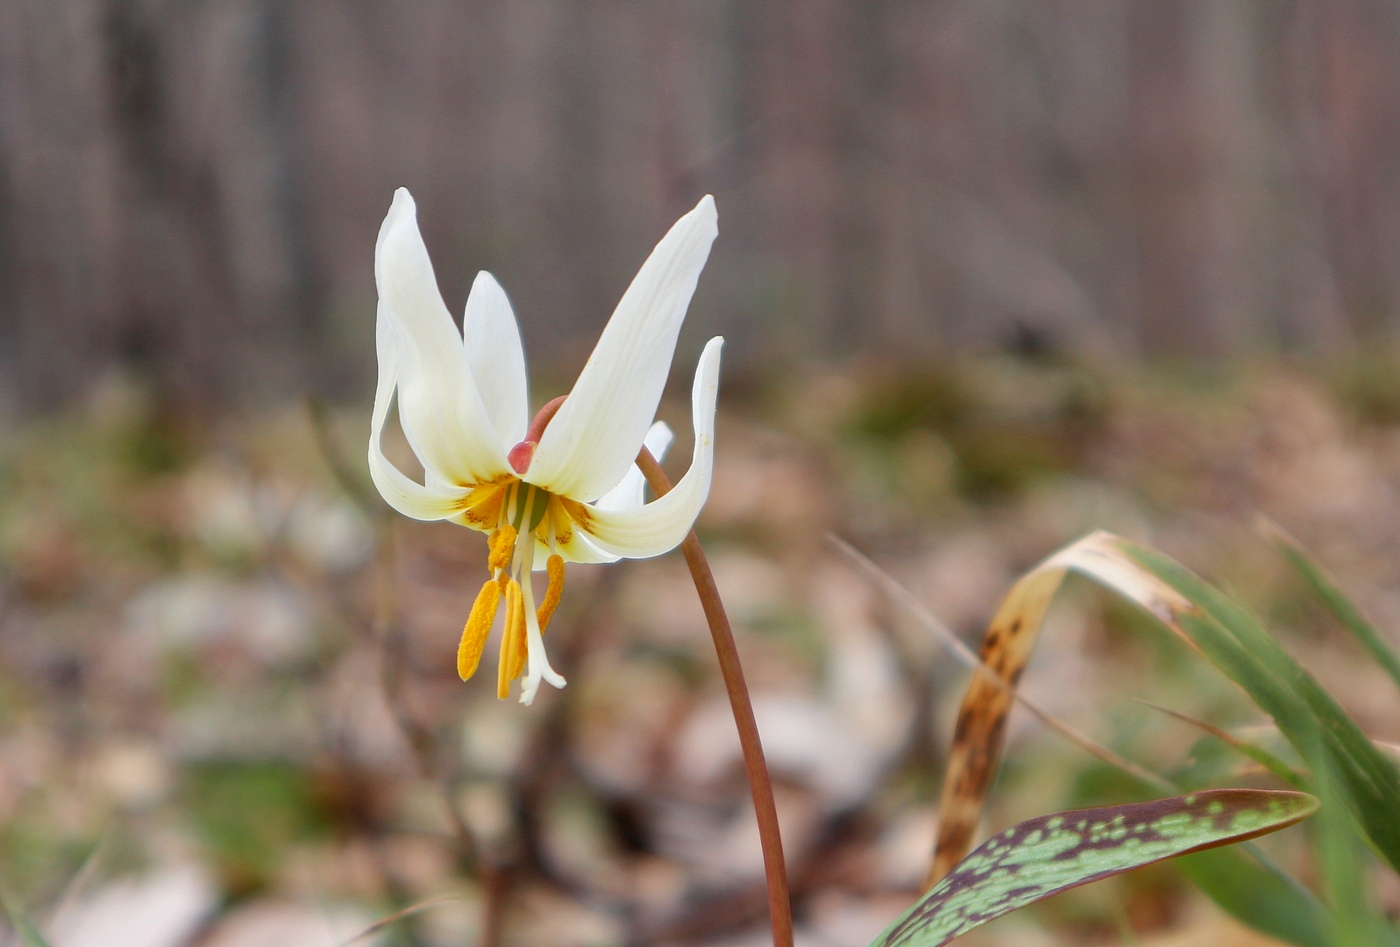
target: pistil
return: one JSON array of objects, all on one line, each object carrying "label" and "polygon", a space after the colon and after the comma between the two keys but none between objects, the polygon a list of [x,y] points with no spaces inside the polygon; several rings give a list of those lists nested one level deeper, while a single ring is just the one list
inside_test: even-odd
[{"label": "pistil", "polygon": [[528,471],[534,451],[543,435],[545,429],[564,402],[566,396],[560,396],[546,403],[540,410],[532,421],[523,440],[512,447],[507,456],[508,461],[517,474],[522,476]]}]

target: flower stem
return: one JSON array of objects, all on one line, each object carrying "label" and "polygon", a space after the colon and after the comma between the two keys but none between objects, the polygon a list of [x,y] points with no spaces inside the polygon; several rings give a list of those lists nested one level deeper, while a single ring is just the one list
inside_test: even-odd
[{"label": "flower stem", "polygon": [[[789,890],[773,791],[749,695],[731,627],[711,571],[696,534],[692,529],[681,546],[710,628],[740,739],[745,766],[752,793],[764,860],[774,947],[793,947],[793,928]],[[657,497],[670,491],[671,483],[647,448],[643,447],[637,459],[638,466]]]}]

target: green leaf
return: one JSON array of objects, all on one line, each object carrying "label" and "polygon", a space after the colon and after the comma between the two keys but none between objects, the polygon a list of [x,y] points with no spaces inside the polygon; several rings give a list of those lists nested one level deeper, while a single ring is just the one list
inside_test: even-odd
[{"label": "green leaf", "polygon": [[1245,789],[1221,789],[1141,803],[1073,811],[1027,820],[990,839],[964,859],[924,897],[878,938],[870,947],[939,947],[977,926],[1063,890],[1172,857],[1252,838],[1292,825],[1317,811],[1317,799],[1304,793]]},{"label": "green leaf", "polygon": [[1161,553],[1123,542],[1121,548],[1151,574],[1172,587],[1197,609],[1177,616],[1183,630],[1224,673],[1241,686],[1260,708],[1273,717],[1280,730],[1305,758],[1313,746],[1325,749],[1335,766],[1338,787],[1337,798],[1346,805],[1378,852],[1395,868],[1400,871],[1400,822],[1393,815],[1400,810],[1400,772],[1315,678],[1309,674],[1241,607]]},{"label": "green leaf", "polygon": [[1367,650],[1373,658],[1392,678],[1400,687],[1400,656],[1389,641],[1366,617],[1319,564],[1293,540],[1280,532],[1277,538],[1279,547],[1287,560],[1318,596],[1329,611]]},{"label": "green leaf", "polygon": [[0,886],[0,905],[17,933],[22,947],[50,947],[31,921],[25,911],[14,901],[6,887]]},{"label": "green leaf", "polygon": [[[1333,924],[1330,913],[1315,895],[1277,867],[1252,845],[1210,849],[1186,855],[1173,864],[1220,907],[1241,922],[1280,941],[1302,947],[1334,947],[1329,933]],[[1386,947],[1400,947],[1388,941]]]},{"label": "green leaf", "polygon": [[[1304,792],[1308,788],[1302,776],[1280,757],[1257,745],[1210,723],[1148,701],[1138,700],[1142,704],[1199,729],[1262,767],[1291,788]],[[1192,750],[1192,757],[1200,756],[1200,742]],[[1195,788],[1187,784],[1184,788]]]}]

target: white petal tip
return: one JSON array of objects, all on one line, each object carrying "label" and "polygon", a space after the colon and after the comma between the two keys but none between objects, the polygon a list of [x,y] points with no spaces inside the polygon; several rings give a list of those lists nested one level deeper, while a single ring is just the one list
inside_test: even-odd
[{"label": "white petal tip", "polygon": [[713,229],[717,234],[717,209],[713,196],[706,194],[682,220],[689,220],[699,224],[708,225],[708,229]]},{"label": "white petal tip", "polygon": [[[468,299],[467,307],[470,312],[474,304],[481,305],[504,307],[512,323],[514,318],[507,295],[499,283],[491,273],[483,270],[478,272],[473,282]],[[516,337],[515,347],[518,347],[518,333]]]},{"label": "white petal tip", "polygon": [[416,230],[416,205],[407,188],[400,187],[395,190],[393,200],[381,226],[376,245],[376,275],[380,276],[379,268],[382,263],[381,256],[386,248],[386,244],[392,241],[401,241],[409,228]]}]

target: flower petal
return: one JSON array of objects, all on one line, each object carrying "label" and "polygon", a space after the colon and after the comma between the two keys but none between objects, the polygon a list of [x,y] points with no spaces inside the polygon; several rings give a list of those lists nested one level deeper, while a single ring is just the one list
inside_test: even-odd
[{"label": "flower petal", "polygon": [[375,272],[382,312],[397,331],[396,351],[401,423],[415,453],[432,476],[459,487],[486,481],[509,472],[505,452],[475,384],[462,341],[438,291],[429,256],[417,226],[415,205],[407,190],[399,188],[381,229],[376,249]]},{"label": "flower petal", "polygon": [[[620,557],[602,551],[590,542],[586,533],[580,528],[576,528],[562,504],[555,500],[546,516],[554,518],[555,545],[551,549],[537,539],[536,558],[536,569],[544,569],[547,557],[553,552],[559,552],[568,562],[585,563],[608,563],[617,561]],[[597,508],[613,510],[636,509],[643,505],[646,482],[641,470],[634,464],[620,484],[597,501]],[[656,421],[645,437],[645,446],[659,462],[664,458],[673,440],[673,434],[666,422]]]},{"label": "flower petal", "polygon": [[435,489],[418,484],[395,467],[385,456],[382,449],[382,434],[398,379],[397,360],[397,331],[381,305],[376,326],[379,374],[372,416],[368,460],[371,477],[386,502],[403,515],[422,520],[441,520],[460,513],[462,499],[468,491],[449,488]]},{"label": "flower petal", "polygon": [[638,453],[664,388],[681,323],[718,229],[713,198],[707,195],[662,238],[623,296],[573,388],[542,436],[525,479],[558,495],[586,502],[595,499],[620,482]]},{"label": "flower petal", "polygon": [[[600,563],[615,562],[619,557],[602,552],[592,545],[567,511],[565,502],[558,498],[552,498],[540,526],[535,532],[536,549],[534,562],[538,568],[544,569],[548,556],[557,552],[569,562],[588,563]],[[549,537],[549,545],[541,541],[541,537]]]},{"label": "flower petal", "polygon": [[621,557],[603,552],[588,542],[587,536],[578,529],[567,543],[557,543],[553,549],[536,540],[536,570],[543,570],[545,565],[538,564],[546,562],[547,556],[556,552],[570,563],[596,564],[617,562]]},{"label": "flower petal", "polygon": [[505,292],[490,273],[483,271],[477,274],[467,301],[463,323],[464,345],[473,378],[501,446],[512,446],[524,437],[529,419],[526,367],[517,322]]},{"label": "flower petal", "polygon": [[593,545],[608,553],[628,558],[644,558],[659,555],[675,547],[685,538],[708,495],[712,474],[715,409],[722,339],[717,337],[707,344],[696,370],[692,399],[695,445],[690,469],[669,493],[639,508],[630,510],[606,510],[575,503],[569,504],[570,511]]},{"label": "flower petal", "polygon": [[[634,463],[619,484],[596,501],[595,508],[607,510],[617,510],[636,509],[643,505],[646,481],[639,467]],[[673,440],[673,435],[668,425],[660,421],[656,421],[648,432],[644,441],[644,445],[658,462],[663,460]]]}]

